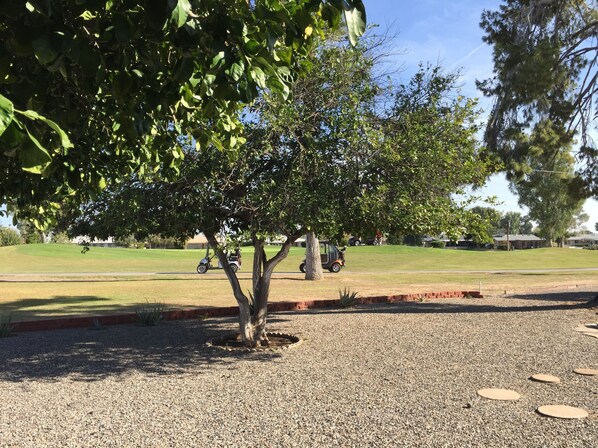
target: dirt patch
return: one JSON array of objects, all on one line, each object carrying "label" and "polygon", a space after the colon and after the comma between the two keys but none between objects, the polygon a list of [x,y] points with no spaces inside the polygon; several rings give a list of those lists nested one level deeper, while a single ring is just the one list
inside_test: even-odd
[{"label": "dirt patch", "polygon": [[257,351],[282,350],[297,346],[302,342],[302,339],[297,336],[279,333],[267,333],[269,345],[255,348],[249,348],[243,345],[239,332],[219,337],[208,341],[206,345],[231,351]]}]

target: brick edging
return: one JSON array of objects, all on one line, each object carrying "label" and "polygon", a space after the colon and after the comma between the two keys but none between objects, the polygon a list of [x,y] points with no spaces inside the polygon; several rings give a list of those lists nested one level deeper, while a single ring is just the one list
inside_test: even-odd
[{"label": "brick edging", "polygon": [[[41,331],[76,328],[91,328],[97,323],[103,326],[135,323],[138,319],[136,313],[89,316],[80,316],[30,321],[21,321],[13,323],[13,332]],[[358,303],[366,304],[395,303],[399,302],[441,298],[460,298],[468,296],[474,298],[484,298],[479,291],[442,291],[440,292],[358,297]],[[237,316],[240,310],[236,305],[232,307],[215,307],[169,310],[164,315],[165,320],[174,320],[213,317],[224,317]],[[278,312],[337,307],[339,303],[338,299],[334,300],[319,300],[272,302],[268,304],[268,312]]]}]

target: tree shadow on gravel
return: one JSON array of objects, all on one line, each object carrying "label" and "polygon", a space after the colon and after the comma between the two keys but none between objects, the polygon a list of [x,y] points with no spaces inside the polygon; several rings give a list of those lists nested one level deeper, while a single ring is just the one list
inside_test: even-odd
[{"label": "tree shadow on gravel", "polygon": [[552,301],[569,302],[589,303],[588,302],[596,298],[596,292],[580,291],[569,291],[565,292],[552,292],[530,293],[518,293],[509,295],[510,298],[525,300]]},{"label": "tree shadow on gravel", "polygon": [[146,375],[199,375],[215,368],[235,370],[239,361],[271,362],[283,355],[279,352],[261,352],[231,351],[205,346],[208,340],[238,330],[237,318],[221,319],[167,321],[153,327],[146,327],[138,325],[123,325],[107,326],[97,330],[90,329],[63,330],[25,333],[18,333],[10,337],[0,339],[0,381],[18,382],[31,380],[56,381],[66,378],[73,381],[96,381],[137,372]]},{"label": "tree shadow on gravel", "polygon": [[[424,314],[497,313],[554,311],[559,310],[587,309],[591,307],[588,303],[587,297],[575,299],[571,297],[565,299],[561,298],[543,299],[537,298],[536,300],[554,301],[555,303],[527,305],[516,304],[512,306],[506,305],[494,305],[483,303],[485,299],[471,299],[471,304],[438,302],[401,302],[389,304],[374,304],[358,305],[354,308],[340,309],[329,308],[325,309],[313,309],[302,311],[294,311],[295,314],[339,313],[402,314]],[[526,296],[521,298],[529,298]]]}]

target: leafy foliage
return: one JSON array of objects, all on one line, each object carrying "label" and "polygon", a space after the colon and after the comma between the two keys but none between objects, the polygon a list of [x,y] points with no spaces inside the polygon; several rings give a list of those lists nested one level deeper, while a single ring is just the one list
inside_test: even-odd
[{"label": "leafy foliage", "polygon": [[22,243],[21,237],[19,233],[14,229],[0,226],[0,247],[5,246],[9,246],[18,245]]},{"label": "leafy foliage", "polygon": [[[258,105],[256,127],[263,130],[262,144],[271,153],[281,152],[294,154],[293,190],[288,190],[285,202],[295,204],[289,212],[307,228],[338,239],[344,233],[373,234],[377,231],[388,233],[459,233],[472,224],[471,214],[452,200],[452,195],[467,185],[480,185],[494,168],[493,163],[477,144],[475,137],[477,131],[475,101],[454,96],[458,74],[445,74],[440,67],[422,67],[408,84],[395,87],[375,77],[374,65],[380,56],[374,52],[380,43],[366,37],[353,50],[339,45],[333,39],[320,46],[310,60],[312,69],[307,77],[299,79],[292,87],[293,102],[281,103],[267,96]],[[274,204],[277,211],[285,204]]]},{"label": "leafy foliage", "polygon": [[163,175],[174,174],[183,155],[179,135],[189,135],[187,142],[201,148],[213,145],[225,154],[233,154],[244,139],[237,113],[265,89],[286,98],[293,78],[304,69],[302,60],[325,24],[336,26],[344,13],[351,41],[355,40],[365,27],[365,12],[361,0],[255,0],[171,0],[167,2],[94,0],[34,0],[27,2],[2,2],[0,9],[0,144],[4,157],[0,161],[0,201],[18,207],[18,213],[36,218],[39,227],[58,210],[62,198],[77,196],[76,201],[84,200],[103,189],[107,181],[128,176],[132,173],[159,172]]},{"label": "leafy foliage", "polygon": [[550,242],[562,239],[574,220],[574,216],[580,211],[583,205],[583,200],[571,198],[567,185],[574,176],[573,170],[574,162],[568,151],[569,147],[561,140],[559,132],[555,130],[550,122],[542,122],[537,125],[529,139],[526,143],[532,148],[542,148],[544,152],[539,152],[537,156],[529,158],[529,163],[533,170],[522,180],[512,184],[512,188],[519,194],[519,203],[528,207],[530,218],[538,222],[540,235]]},{"label": "leafy foliage", "polygon": [[[142,240],[153,234],[183,239],[203,231],[224,266],[243,316],[250,316],[240,329],[257,328],[256,333],[242,336],[252,344],[263,344],[267,339],[264,329],[270,277],[276,265],[286,256],[293,241],[310,229],[333,235],[348,231],[391,228],[417,230],[432,228],[460,232],[467,223],[468,212],[451,201],[451,194],[468,184],[482,184],[492,165],[474,139],[476,132],[474,102],[461,98],[451,98],[457,76],[444,76],[439,69],[422,70],[411,86],[403,86],[391,95],[396,107],[378,112],[379,93],[388,89],[376,83],[373,76],[373,60],[361,45],[354,49],[336,42],[317,47],[307,60],[311,66],[310,74],[291,85],[292,101],[290,105],[267,90],[253,108],[247,108],[244,139],[236,152],[223,155],[222,148],[213,143],[196,152],[191,146],[183,149],[184,158],[178,163],[179,175],[169,181],[158,175],[134,176],[125,182],[114,184],[96,199],[83,207],[82,213],[69,228],[72,233],[102,238],[134,236]],[[226,247],[215,239],[221,233],[251,240],[255,248],[252,292],[249,297],[243,292],[236,276],[228,267],[224,254]],[[264,251],[265,239],[272,235],[284,236],[284,242],[277,254],[269,260]],[[412,102],[414,93],[420,94],[419,103]]]},{"label": "leafy foliage", "polygon": [[44,236],[31,222],[22,220],[17,222],[17,228],[24,243],[27,244],[36,244],[44,242]]},{"label": "leafy foliage", "polygon": [[494,77],[478,84],[481,89],[487,96],[495,97],[495,104],[487,126],[485,138],[489,148],[501,156],[505,163],[510,179],[516,180],[530,172],[529,156],[540,156],[537,149],[525,144],[524,134],[543,122],[550,121],[568,143],[572,142],[576,130],[581,137],[579,159],[585,163],[578,173],[579,179],[572,190],[575,194],[589,195],[598,193],[596,147],[589,137],[596,118],[595,100],[598,89],[597,53],[598,35],[598,11],[595,0],[505,0],[498,11],[484,11],[481,24],[486,33],[484,40],[494,46]]}]

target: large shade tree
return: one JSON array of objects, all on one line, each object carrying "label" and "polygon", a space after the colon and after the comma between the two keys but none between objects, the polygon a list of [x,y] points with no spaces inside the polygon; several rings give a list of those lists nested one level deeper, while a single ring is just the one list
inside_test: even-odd
[{"label": "large shade tree", "polygon": [[[379,131],[372,125],[372,119],[376,114],[376,103],[383,88],[375,79],[373,69],[381,39],[372,33],[361,39],[357,48],[351,49],[342,44],[340,33],[330,33],[314,50],[308,59],[311,67],[309,75],[298,79],[291,87],[292,101],[282,101],[274,95],[264,95],[256,105],[255,110],[256,125],[265,131],[265,145],[278,149],[305,153],[297,161],[297,168],[304,174],[300,185],[311,200],[307,202],[298,197],[295,204],[308,231],[306,235],[306,279],[317,280],[323,277],[318,239],[316,235],[325,235],[330,238],[336,238],[342,230],[342,215],[350,213],[350,203],[354,201],[355,191],[347,188],[349,171],[338,166],[334,159],[344,159],[347,163],[359,156],[360,148],[372,145],[371,141],[380,141]],[[353,164],[356,171],[360,167]]]},{"label": "large shade tree", "polygon": [[0,3],[0,202],[15,206],[20,214],[36,217],[39,224],[49,220],[63,198],[78,196],[80,201],[101,190],[108,181],[137,173],[160,171],[162,175],[176,174],[176,165],[183,155],[179,135],[190,135],[198,149],[213,145],[224,155],[234,153],[243,139],[238,111],[265,89],[288,98],[290,82],[304,69],[302,60],[325,26],[337,26],[343,14],[353,44],[364,29],[365,13],[361,0],[135,0],[32,0]]},{"label": "large shade tree", "polygon": [[[135,234],[139,238],[155,233],[182,238],[202,231],[215,249],[230,282],[240,310],[239,320],[241,337],[249,347],[268,343],[266,328],[270,280],[275,267],[287,254],[293,242],[312,227],[331,234],[368,229],[461,233],[468,227],[470,214],[451,200],[451,194],[466,185],[483,183],[491,165],[476,142],[476,114],[472,102],[452,95],[457,77],[442,75],[438,69],[422,69],[410,84],[400,87],[393,95],[393,107],[381,114],[374,103],[359,102],[356,113],[334,114],[325,127],[338,126],[338,132],[320,132],[317,126],[297,134],[293,125],[282,127],[262,102],[258,103],[246,123],[246,142],[233,157],[224,157],[214,144],[199,153],[188,150],[180,166],[180,175],[171,182],[158,179],[149,183],[135,178],[124,184],[112,186],[97,200],[87,204],[71,229],[75,233],[101,237]],[[222,233],[250,238],[254,245],[253,284],[250,294],[242,290],[236,275],[226,263],[226,248],[216,237]],[[265,240],[273,234],[284,237],[282,245],[273,258],[266,257]],[[335,46],[330,49],[339,59],[355,56],[352,49]],[[295,119],[295,108],[275,109]],[[353,126],[340,125],[342,116]],[[370,71],[374,68],[364,63],[363,70]],[[327,105],[323,103],[320,113],[325,114]],[[315,136],[323,137],[327,144],[322,144]],[[342,100],[337,107],[346,105]]]},{"label": "large shade tree", "polygon": [[519,195],[519,203],[529,208],[529,217],[538,223],[539,227],[538,233],[550,244],[556,241],[561,243],[575,216],[582,209],[584,200],[572,198],[569,192],[568,186],[574,177],[574,161],[569,152],[570,146],[567,139],[563,141],[561,133],[554,129],[554,125],[547,121],[538,124],[532,133],[524,142],[532,151],[535,156],[530,156],[527,162],[532,169],[524,178],[511,184],[511,189]]},{"label": "large shade tree", "polygon": [[[523,134],[530,134],[539,123],[550,121],[561,134],[561,138],[572,141],[576,134],[578,138],[578,161],[577,180],[569,183],[571,192],[577,195],[598,195],[598,151],[590,136],[594,131],[597,117],[596,98],[598,91],[598,6],[596,0],[505,0],[496,11],[484,11],[481,24],[486,34],[484,40],[493,46],[494,77],[478,84],[483,92],[496,100],[489,118],[485,138],[487,145],[503,158],[510,179],[517,180],[531,171],[530,156],[544,157],[545,161],[559,157],[554,153],[541,155],[524,143]],[[551,149],[558,152],[563,148]]]}]

